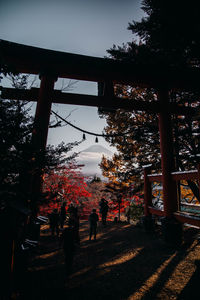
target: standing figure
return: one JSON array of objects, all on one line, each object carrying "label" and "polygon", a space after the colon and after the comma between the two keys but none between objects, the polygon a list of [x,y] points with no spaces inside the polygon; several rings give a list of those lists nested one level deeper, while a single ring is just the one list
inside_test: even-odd
[{"label": "standing figure", "polygon": [[56,230],[57,237],[59,234],[59,220],[60,222],[59,218],[60,220],[59,216],[58,211],[57,209],[54,209],[52,213],[51,213],[49,217],[50,225],[51,233],[53,237],[54,234]]},{"label": "standing figure", "polygon": [[62,207],[61,205],[60,216],[60,222],[61,228],[63,228],[66,218],[66,202],[63,202]]},{"label": "standing figure", "polygon": [[69,215],[73,214],[73,213],[75,210],[76,209],[74,205],[72,204],[74,203],[71,203],[68,208],[68,211]]},{"label": "standing figure", "polygon": [[62,244],[65,258],[65,269],[66,277],[67,277],[71,274],[72,270],[73,263],[75,251],[75,238],[74,229],[75,228],[69,226],[65,227],[61,236],[60,243]]},{"label": "standing figure", "polygon": [[78,244],[80,244],[80,240],[79,231],[80,222],[78,212],[78,208],[76,207],[74,207],[70,212],[68,223],[69,226],[72,227],[73,227],[75,236],[75,242]]},{"label": "standing figure", "polygon": [[131,211],[130,206],[129,206],[126,212],[127,223],[128,222],[130,225],[130,217]]},{"label": "standing figure", "polygon": [[100,207],[100,211],[102,218],[102,223],[105,227],[106,226],[106,222],[108,210],[109,206],[108,208],[108,202],[103,198],[102,198],[99,205]]},{"label": "standing figure", "polygon": [[90,241],[93,235],[94,235],[94,240],[96,240],[97,226],[98,221],[99,219],[97,214],[96,213],[96,209],[93,209],[92,212],[89,217],[90,232],[89,233],[89,239]]}]

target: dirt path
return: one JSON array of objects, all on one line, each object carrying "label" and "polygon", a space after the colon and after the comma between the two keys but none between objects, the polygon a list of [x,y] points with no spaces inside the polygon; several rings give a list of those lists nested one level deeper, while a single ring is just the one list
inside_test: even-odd
[{"label": "dirt path", "polygon": [[100,225],[97,242],[88,242],[88,226],[87,222],[82,222],[80,231],[81,239],[81,245],[76,254],[73,269],[73,273],[67,283],[64,274],[64,258],[56,237],[51,237],[47,229],[41,232],[40,245],[30,265],[26,279],[26,294],[25,299],[43,300],[50,299],[75,299],[82,300],[113,299],[117,300],[128,299],[199,299],[198,295],[200,268],[199,264],[200,260],[200,245],[196,238],[197,230],[190,228],[184,231],[185,237],[185,243],[177,250],[173,250],[166,246],[160,237],[159,232],[152,234],[146,234],[142,228],[124,223],[118,224],[111,223],[104,229]]}]

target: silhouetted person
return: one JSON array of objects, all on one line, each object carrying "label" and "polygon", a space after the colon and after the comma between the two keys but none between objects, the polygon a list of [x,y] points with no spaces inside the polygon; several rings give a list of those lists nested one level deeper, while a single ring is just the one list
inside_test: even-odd
[{"label": "silhouetted person", "polygon": [[108,207],[109,209],[107,201],[103,198],[102,198],[99,205],[100,207],[100,211],[102,219],[102,223],[105,227],[106,226],[106,222],[108,210]]},{"label": "silhouetted person", "polygon": [[67,226],[68,227],[64,228],[63,233],[62,232],[60,243],[62,244],[65,257],[65,270],[67,278],[71,273],[72,271],[73,262],[75,251],[75,234],[74,229],[73,227]]},{"label": "silhouetted person", "polygon": [[70,212],[68,221],[68,225],[71,227],[73,227],[75,236],[75,242],[78,244],[80,244],[80,240],[79,231],[80,222],[78,213],[78,209],[77,207],[73,207]]},{"label": "silhouetted person", "polygon": [[126,213],[127,222],[130,223],[130,212],[131,214],[130,206],[129,206]]},{"label": "silhouetted person", "polygon": [[73,214],[76,209],[72,203],[71,203],[68,208],[68,211],[69,215]]},{"label": "silhouetted person", "polygon": [[60,222],[61,228],[63,228],[66,218],[66,202],[63,202],[62,207],[61,205],[60,216]]},{"label": "silhouetted person", "polygon": [[96,213],[96,209],[93,209],[92,212],[89,217],[90,230],[89,235],[89,239],[90,241],[93,235],[94,235],[94,240],[96,240],[97,226],[97,224],[99,219],[97,214]]},{"label": "silhouetted person", "polygon": [[59,217],[58,210],[56,209],[54,209],[52,213],[51,213],[49,217],[50,225],[50,226],[52,237],[55,233],[55,231],[58,236],[59,234],[59,223],[60,219]]}]

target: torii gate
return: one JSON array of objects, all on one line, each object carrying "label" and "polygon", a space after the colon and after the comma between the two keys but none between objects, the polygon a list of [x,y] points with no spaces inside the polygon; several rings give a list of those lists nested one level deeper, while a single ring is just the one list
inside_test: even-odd
[{"label": "torii gate", "polygon": [[[33,132],[33,139],[37,149],[45,149],[47,140],[49,121],[52,102],[65,104],[82,105],[112,108],[122,108],[130,110],[140,110],[158,113],[159,119],[160,144],[161,156],[162,175],[164,210],[164,216],[170,219],[177,208],[176,187],[172,179],[171,172],[174,171],[173,154],[173,143],[171,131],[171,113],[182,115],[195,115],[195,109],[176,105],[169,102],[169,90],[176,88],[190,90],[199,89],[199,85],[200,71],[196,69],[181,69],[165,68],[162,66],[140,66],[130,63],[117,61],[110,59],[93,57],[48,50],[14,43],[2,40],[0,40],[0,55],[1,63],[20,73],[36,74],[40,75],[41,83],[39,89],[33,88],[29,90],[19,90],[8,88],[2,88],[2,93],[1,97],[7,99],[16,99],[33,101],[37,101],[37,105],[35,117],[35,121],[37,125]],[[96,96],[65,93],[54,89],[54,83],[58,77],[91,81],[96,82],[105,82],[104,96]],[[151,87],[157,89],[157,101],[149,102],[142,102],[134,100],[129,100],[115,97],[113,93],[113,83],[130,84],[134,84],[139,87]],[[39,189],[38,185],[35,189]]]}]

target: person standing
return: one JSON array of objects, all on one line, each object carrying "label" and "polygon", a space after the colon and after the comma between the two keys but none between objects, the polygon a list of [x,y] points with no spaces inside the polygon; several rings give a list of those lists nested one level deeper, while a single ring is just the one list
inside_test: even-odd
[{"label": "person standing", "polygon": [[50,226],[52,237],[55,233],[55,230],[58,237],[59,233],[59,225],[60,217],[59,219],[58,209],[55,208],[52,213],[51,213],[49,217],[50,225]]},{"label": "person standing", "polygon": [[127,221],[130,225],[130,216],[131,212],[130,205],[127,209],[126,214]]},{"label": "person standing", "polygon": [[99,219],[97,213],[96,214],[96,209],[93,209],[92,212],[89,217],[90,232],[89,233],[89,240],[91,241],[93,234],[94,236],[94,240],[96,240],[97,228],[97,224]]},{"label": "person standing", "polygon": [[100,211],[102,218],[102,223],[105,227],[106,226],[106,222],[108,210],[109,206],[108,208],[108,202],[103,198],[102,198],[99,205],[100,207]]},{"label": "person standing", "polygon": [[61,228],[63,228],[66,218],[66,202],[63,202],[62,207],[61,205],[60,216],[60,224]]},{"label": "person standing", "polygon": [[60,239],[60,243],[63,247],[63,250],[65,258],[65,273],[67,278],[69,277],[72,271],[74,257],[75,251],[75,235],[74,228],[67,225],[67,227],[65,227],[63,231]]},{"label": "person standing", "polygon": [[79,231],[80,221],[78,212],[78,208],[76,207],[74,207],[73,210],[71,210],[68,221],[68,224],[69,226],[74,228],[75,240],[78,245],[80,245],[80,240]]}]

